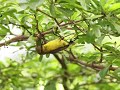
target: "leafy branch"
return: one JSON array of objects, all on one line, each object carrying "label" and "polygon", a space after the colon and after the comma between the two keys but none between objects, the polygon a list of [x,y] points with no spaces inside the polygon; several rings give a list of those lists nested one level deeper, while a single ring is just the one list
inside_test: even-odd
[{"label": "leafy branch", "polygon": [[[73,63],[75,63],[81,66],[82,65],[86,67],[89,67],[96,70],[101,70],[105,68],[105,66],[98,64],[91,63],[91,64],[88,63],[83,60],[80,60],[76,57],[75,56],[71,51],[67,52],[69,53],[69,57],[67,57],[67,61],[68,60]],[[119,68],[117,67],[112,66],[108,68],[110,69],[109,70],[115,71],[115,70]]]},{"label": "leafy branch", "polygon": [[23,41],[28,39],[29,37],[28,36],[20,35],[21,36],[17,36],[13,38],[12,38],[9,40],[2,43],[0,43],[0,47],[3,46],[7,45],[14,42]]},{"label": "leafy branch", "polygon": [[67,68],[67,64],[66,66],[65,61],[63,57],[61,58],[56,54],[54,54],[55,57],[61,65],[63,70],[64,70],[63,81],[63,86],[65,90],[69,90],[68,85],[67,87],[67,82],[69,74],[68,75]]},{"label": "leafy branch", "polygon": [[[13,42],[23,41],[28,39],[29,37],[30,36],[20,35],[22,36],[17,36],[13,38],[12,38],[9,40],[2,43],[0,43],[0,47],[6,45],[7,45]],[[39,40],[42,36],[40,35],[44,35],[43,36],[47,34],[54,33],[53,29],[52,31],[53,27],[49,29],[44,32],[42,32],[38,34],[34,34],[35,37],[39,37]],[[60,27],[63,27],[73,23],[73,22],[77,23],[80,21],[72,21],[72,22],[64,23],[66,24],[61,24]],[[27,28],[23,25],[18,24],[11,22],[9,22],[9,24],[12,24],[20,27]],[[36,26],[38,31],[40,31],[38,29],[38,25]],[[30,35],[32,35],[30,34],[32,33],[27,30]],[[1,22],[1,24],[2,24],[2,23]]]},{"label": "leafy branch", "polygon": [[58,21],[57,20],[57,19],[50,15],[44,12],[38,8],[37,7],[37,11],[41,12],[42,13],[51,18],[55,21],[58,26],[60,26]]}]

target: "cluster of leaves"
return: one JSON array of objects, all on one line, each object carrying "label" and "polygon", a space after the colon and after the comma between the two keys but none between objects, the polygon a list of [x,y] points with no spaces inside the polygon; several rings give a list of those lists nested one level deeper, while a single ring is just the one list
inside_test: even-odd
[{"label": "cluster of leaves", "polygon": [[[5,66],[2,62],[0,65],[0,88],[6,90],[13,89],[22,90],[32,88],[36,89],[43,85],[45,90],[63,90],[58,88],[62,84],[65,90],[95,90],[95,89],[102,90],[114,90],[120,89],[120,86],[118,85],[120,76],[119,75],[119,68],[114,72],[109,70],[110,66],[115,66],[119,67],[120,63],[120,55],[119,40],[113,41],[117,36],[119,39],[120,31],[120,0],[0,0],[0,37],[1,41],[8,33],[15,36],[10,28],[10,24],[17,27],[21,29],[23,35],[28,37],[28,41],[20,43],[19,41],[16,46],[24,45],[28,51],[25,59],[22,64],[10,60],[8,66]],[[35,41],[33,37],[39,33],[44,34],[44,39],[49,41],[53,39],[58,38],[59,35],[64,37],[68,35],[73,34],[77,36],[77,40],[76,40],[74,45],[67,49],[67,50],[71,49],[75,57],[77,57],[78,61],[81,60],[85,61],[87,63],[96,63],[104,65],[105,69],[97,68],[102,71],[96,72],[96,68],[92,67],[92,69],[86,68],[87,64],[81,65],[74,63],[67,58],[71,54],[63,51],[57,55],[63,59],[62,63],[58,63],[58,61],[51,55],[47,58],[44,56],[38,55],[31,47],[35,46]],[[31,46],[26,45],[28,42]],[[98,74],[100,78],[97,77]]]}]

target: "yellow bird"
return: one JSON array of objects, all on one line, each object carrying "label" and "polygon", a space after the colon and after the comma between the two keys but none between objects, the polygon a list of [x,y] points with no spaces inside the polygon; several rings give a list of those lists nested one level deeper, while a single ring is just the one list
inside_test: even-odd
[{"label": "yellow bird", "polygon": [[45,44],[40,46],[36,46],[36,51],[40,54],[44,54],[55,53],[65,49],[71,44],[69,43],[68,42],[63,40],[59,38],[60,39],[57,39],[50,41],[49,42]]}]

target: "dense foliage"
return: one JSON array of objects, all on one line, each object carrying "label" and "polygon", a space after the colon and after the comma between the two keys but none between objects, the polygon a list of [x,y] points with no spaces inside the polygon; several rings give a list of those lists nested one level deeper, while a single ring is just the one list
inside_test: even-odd
[{"label": "dense foliage", "polygon": [[[44,90],[61,90],[120,90],[120,68],[119,70],[120,62],[120,46],[119,48],[120,43],[119,39],[120,33],[120,0],[0,0],[0,40],[4,40],[7,34],[8,36],[12,35],[14,37],[0,43],[0,47],[9,46],[19,47],[21,49],[26,49],[26,55],[21,56],[21,60],[20,62],[12,60],[7,57],[6,64],[0,61],[0,90]],[[55,53],[46,53],[48,54],[37,53],[35,47],[37,46],[41,46],[48,42],[58,38],[64,40],[69,43],[72,41],[73,43],[68,47],[57,50]],[[11,30],[16,26],[16,32]],[[22,30],[20,34],[16,33],[18,30]],[[54,46],[59,44],[54,43],[53,47]]]}]

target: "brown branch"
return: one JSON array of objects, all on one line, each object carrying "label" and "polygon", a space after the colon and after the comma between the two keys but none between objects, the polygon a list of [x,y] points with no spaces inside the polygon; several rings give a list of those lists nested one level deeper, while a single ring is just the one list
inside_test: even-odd
[{"label": "brown branch", "polygon": [[[9,21],[9,25],[10,24],[21,27],[25,29],[26,31],[27,29],[27,32],[31,35],[33,34],[26,28],[30,28],[31,27],[26,27],[26,26],[14,23]],[[6,25],[6,24],[5,23],[5,25]]]},{"label": "brown branch", "polygon": [[42,32],[42,35],[47,35],[45,34],[53,33],[53,30],[51,30],[53,28],[50,28],[50,30],[44,32]]},{"label": "brown branch", "polygon": [[[7,45],[13,42],[24,41],[28,39],[29,37],[30,36],[21,35],[19,36],[15,36],[17,37],[12,38],[9,40],[2,43],[0,43],[0,47],[6,45]],[[53,30],[49,30],[49,31],[42,32],[41,34],[44,36],[45,35],[53,32]],[[36,37],[42,38],[41,35],[37,34],[33,35]]]},{"label": "brown branch", "polygon": [[[78,64],[83,65],[85,65],[83,66],[89,67],[94,69],[101,70],[105,68],[105,66],[97,64],[93,64],[92,62],[92,64],[88,64],[88,63],[82,60],[74,59],[73,58],[72,62],[77,64],[80,65]],[[108,69],[114,71],[119,68],[117,67],[113,67],[113,66]],[[71,61],[71,60],[70,59],[70,61]]]},{"label": "brown branch", "polygon": [[[24,41],[24,40],[27,40],[29,37],[28,36],[24,36],[25,35],[17,36],[7,41],[5,41],[6,42],[0,43],[0,48],[1,46],[7,45],[13,42],[17,42],[17,41]],[[35,34],[34,36],[36,37],[39,37],[39,40],[41,37],[47,34],[55,32],[52,29],[54,28],[50,28],[50,29],[48,29],[48,31],[45,31],[45,32],[41,32],[41,35],[40,34]],[[11,22],[8,22],[14,25],[22,27],[26,29],[26,27],[23,25],[16,24]],[[73,22],[70,22],[65,24],[61,24],[60,27],[62,27],[68,25],[68,24],[72,24]],[[48,15],[46,15],[52,18],[55,18],[51,16]],[[76,23],[80,21],[74,21]],[[28,33],[32,34],[28,31]],[[42,10],[41,12],[43,12],[45,14]],[[43,35],[41,36],[41,35]],[[38,10],[38,9],[37,9]]]},{"label": "brown branch", "polygon": [[[85,62],[81,61],[79,61],[79,63],[88,67],[100,69],[100,70],[105,68],[105,66],[101,65],[93,64],[89,64]],[[110,67],[109,70],[113,70],[113,71],[119,68],[117,67]],[[77,60],[77,62],[78,62],[78,61]]]},{"label": "brown branch", "polygon": [[[8,44],[13,43],[11,42],[23,41],[29,38],[28,36],[20,35],[22,36],[17,36],[9,40],[2,43],[0,43],[0,47]],[[82,20],[67,22],[69,23],[61,24],[61,25],[59,24],[63,22],[58,23],[58,21],[56,20],[57,19],[44,12],[38,8],[37,7],[37,11],[39,11],[49,17],[53,19],[54,19],[58,26],[63,27],[67,25],[80,22]],[[53,28],[49,28],[51,29],[47,29],[49,30],[41,33],[40,35],[40,33],[38,34],[33,35],[36,37],[39,37],[39,39],[43,36],[45,35],[53,32],[53,29],[52,31]],[[15,23],[9,22],[9,24],[12,24],[23,28],[27,30],[30,35],[32,35],[31,32],[30,32],[26,29],[29,28],[28,26],[27,28],[23,25],[20,25]],[[38,23],[37,19],[36,19],[36,23],[37,23],[36,27],[39,32],[38,27]],[[72,28],[67,28],[70,29]],[[34,17],[36,18],[36,16]],[[1,23],[0,22],[0,24],[1,24]]]},{"label": "brown branch", "polygon": [[11,44],[9,43],[20,41],[27,40],[28,38],[28,36],[20,35],[22,36],[17,36],[9,40],[2,43],[0,43],[0,47],[6,45]]},{"label": "brown branch", "polygon": [[100,53],[100,58],[99,63],[102,63],[103,59],[103,50],[101,46],[100,48],[98,47],[94,44],[91,45],[95,46],[93,47],[100,51],[101,55]]},{"label": "brown branch", "polygon": [[59,23],[55,17],[54,20],[59,27],[60,27]]},{"label": "brown branch", "polygon": [[66,66],[63,56],[61,59],[57,54],[53,54],[58,61],[61,65],[63,70],[64,70],[63,81],[63,86],[65,90],[69,90],[68,85],[67,87],[67,82],[69,74],[67,71],[67,64]]},{"label": "brown branch", "polygon": [[[60,27],[59,23],[56,18],[44,12],[38,8],[36,10],[40,12],[53,19],[59,27]],[[60,21],[60,23],[61,23],[61,22]]]},{"label": "brown branch", "polygon": [[95,48],[101,52],[101,49],[94,44],[92,44],[94,47]]},{"label": "brown branch", "polygon": [[63,69],[67,70],[67,67],[63,59],[62,61],[61,58],[56,54],[54,54],[55,58],[58,60],[61,65]]},{"label": "brown branch", "polygon": [[[21,36],[17,36],[7,41],[2,43],[0,43],[0,47],[10,43],[9,44],[13,42],[22,41],[27,39],[24,39],[24,37],[27,37],[28,38],[27,36],[21,35]],[[39,35],[38,34],[34,36],[40,37],[41,38],[41,35],[43,35],[43,36],[47,34],[52,33],[54,31],[52,30],[53,28],[48,29],[49,30],[41,33],[41,35]],[[28,31],[28,33],[30,33],[30,35],[32,35],[31,32],[29,32],[24,25],[15,24],[15,23],[9,22],[11,24],[15,25],[20,27],[22,27]],[[69,23],[62,24],[58,26],[63,27],[69,24],[72,24],[73,22],[77,23],[77,22],[80,22],[80,20],[77,21],[69,22]],[[54,18],[54,17],[48,15],[49,17]],[[37,27],[37,30],[38,30],[38,24],[37,24],[36,28]],[[72,29],[72,28],[67,28],[67,29]],[[60,24],[58,22],[55,23]],[[18,39],[21,39],[21,40]],[[16,40],[14,41],[14,40]],[[56,21],[56,20],[55,21]],[[37,22],[38,23],[38,22]]]},{"label": "brown branch", "polygon": [[36,25],[36,29],[39,34],[41,34],[40,30],[39,29],[38,20],[36,16],[36,14],[33,16],[35,17]]},{"label": "brown branch", "polygon": [[[78,60],[80,59],[76,58],[72,52],[73,51],[68,51],[69,55],[70,56],[66,58],[71,62],[75,63],[79,65],[83,65],[83,66],[92,68],[93,69],[101,70],[105,68],[105,66],[98,64],[91,63],[91,64],[88,63],[83,60]],[[117,69],[118,69],[118,67],[114,67],[112,66],[108,69],[114,71]]]},{"label": "brown branch", "polygon": [[103,51],[102,47],[99,49],[101,49],[100,53],[101,51],[99,63],[102,63],[103,59]]},{"label": "brown branch", "polygon": [[[82,61],[84,60],[80,60],[73,58],[68,58],[68,60],[69,60],[75,63],[83,65],[88,67],[95,68],[99,69],[100,70],[104,68],[105,68],[105,66],[96,64],[91,63],[93,64],[87,64],[89,63]],[[0,47],[6,45],[7,45],[13,42],[22,41],[26,40],[30,37],[22,35],[21,36],[17,36],[5,42],[1,43],[0,42]],[[63,60],[62,60],[55,54],[54,56],[56,57],[60,64],[61,64],[62,68],[67,69],[67,67]],[[117,67],[110,67],[109,69],[114,71],[115,70],[119,68]],[[48,33],[47,31],[46,33]],[[50,32],[51,32],[51,31],[50,30]],[[45,33],[45,32],[44,31],[44,33]],[[71,60],[71,59],[72,59],[73,60]]]},{"label": "brown branch", "polygon": [[48,14],[44,12],[38,8],[36,10],[40,12],[53,19],[55,19],[55,18]]}]

